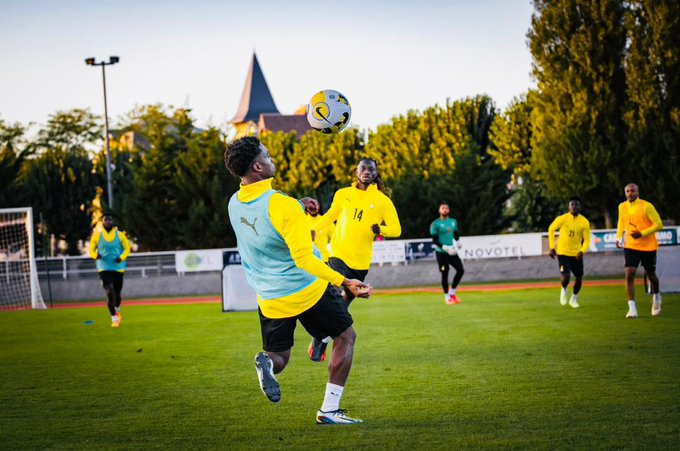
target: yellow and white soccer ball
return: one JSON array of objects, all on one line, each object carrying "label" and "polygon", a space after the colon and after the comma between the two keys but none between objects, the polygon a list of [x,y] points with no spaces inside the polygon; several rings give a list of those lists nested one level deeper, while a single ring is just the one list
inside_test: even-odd
[{"label": "yellow and white soccer ball", "polygon": [[347,98],[338,91],[328,89],[320,91],[313,96],[307,108],[307,119],[311,127],[324,133],[336,133],[341,131],[346,128],[350,121],[351,117],[351,107]]}]

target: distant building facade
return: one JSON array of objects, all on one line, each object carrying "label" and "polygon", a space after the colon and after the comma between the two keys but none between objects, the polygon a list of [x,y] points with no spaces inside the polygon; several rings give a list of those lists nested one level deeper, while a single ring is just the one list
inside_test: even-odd
[{"label": "distant building facade", "polygon": [[283,115],[278,111],[255,53],[254,53],[248,72],[238,109],[234,117],[229,121],[235,129],[236,133],[234,139],[250,135],[257,135],[281,131],[287,133],[294,131],[300,136],[312,129],[306,119],[306,108],[301,108],[292,115]]}]

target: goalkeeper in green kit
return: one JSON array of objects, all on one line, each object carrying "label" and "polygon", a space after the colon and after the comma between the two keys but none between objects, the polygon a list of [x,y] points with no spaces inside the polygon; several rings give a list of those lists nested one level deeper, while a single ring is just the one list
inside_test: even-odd
[{"label": "goalkeeper in green kit", "polygon": [[[457,220],[449,217],[450,209],[448,203],[441,203],[439,207],[439,218],[432,222],[430,229],[430,234],[435,245],[435,250],[436,258],[441,276],[441,282],[447,304],[457,304],[462,301],[456,296],[456,289],[464,273],[462,261],[458,254],[458,250],[461,246],[459,242],[459,233]],[[448,282],[449,266],[452,266],[456,271],[449,291]]]}]

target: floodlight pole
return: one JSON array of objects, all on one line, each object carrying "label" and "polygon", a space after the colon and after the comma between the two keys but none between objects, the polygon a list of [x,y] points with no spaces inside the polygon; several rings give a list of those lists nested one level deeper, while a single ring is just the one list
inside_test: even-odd
[{"label": "floodlight pole", "polygon": [[94,66],[99,65],[102,67],[103,88],[104,98],[105,120],[106,161],[107,191],[108,197],[108,205],[112,210],[114,207],[114,197],[112,181],[112,172],[110,150],[109,130],[108,119],[107,97],[105,71],[105,66],[115,64],[119,62],[119,57],[115,56],[111,56],[108,62],[102,61],[98,63],[95,62],[94,58],[88,58],[85,60],[86,64]]}]

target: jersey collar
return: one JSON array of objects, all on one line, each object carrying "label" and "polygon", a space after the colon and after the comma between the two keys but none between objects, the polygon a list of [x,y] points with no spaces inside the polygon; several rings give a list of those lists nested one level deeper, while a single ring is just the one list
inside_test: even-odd
[{"label": "jersey collar", "polygon": [[240,189],[237,194],[237,199],[242,202],[249,202],[255,200],[267,191],[272,189],[272,184],[273,178],[269,178],[257,182],[246,185],[241,184]]}]

